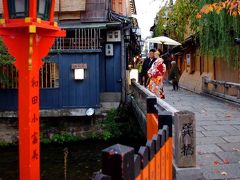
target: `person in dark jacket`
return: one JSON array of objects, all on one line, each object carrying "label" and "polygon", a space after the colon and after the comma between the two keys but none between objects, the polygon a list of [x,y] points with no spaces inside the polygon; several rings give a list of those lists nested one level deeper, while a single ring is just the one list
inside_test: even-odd
[{"label": "person in dark jacket", "polygon": [[169,76],[169,80],[172,80],[173,90],[177,90],[179,89],[178,84],[180,76],[180,71],[178,67],[177,66],[176,61],[172,61],[171,64],[172,66],[170,70]]},{"label": "person in dark jacket", "polygon": [[154,59],[154,55],[155,51],[156,50],[152,49],[149,51],[149,57],[144,60],[142,67],[142,78],[143,84],[146,88],[147,85],[148,77],[147,73],[148,71],[151,67],[153,63],[156,59],[155,57]]}]

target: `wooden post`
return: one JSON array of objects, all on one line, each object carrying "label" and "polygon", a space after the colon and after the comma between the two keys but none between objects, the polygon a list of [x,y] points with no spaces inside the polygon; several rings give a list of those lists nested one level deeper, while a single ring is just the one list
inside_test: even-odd
[{"label": "wooden post", "polygon": [[141,146],[138,152],[139,156],[140,154],[141,162],[141,174],[142,180],[149,180],[149,176],[148,165],[149,161],[148,163],[148,151],[149,151],[147,147],[143,146]]},{"label": "wooden post", "polygon": [[172,166],[173,152],[172,148],[173,144],[172,135],[172,131],[173,117],[171,113],[167,111],[163,111],[158,115],[159,125],[159,129],[161,129],[165,130],[166,134],[166,168],[166,179],[167,179],[171,180],[173,175],[172,174]]},{"label": "wooden post", "polygon": [[102,170],[103,174],[105,174],[111,176],[112,179],[116,180],[120,180],[124,179],[126,180],[130,180],[134,179],[134,148],[126,146],[120,144],[116,144],[103,150],[102,153]]},{"label": "wooden post", "polygon": [[2,0],[3,10],[3,19],[4,17],[5,21],[8,21],[9,17],[8,5],[8,1],[7,3],[8,0]]},{"label": "wooden post", "polygon": [[203,76],[202,79],[202,90],[203,92],[208,91],[208,86],[207,79],[208,77],[207,76]]},{"label": "wooden post", "polygon": [[158,130],[158,121],[155,114],[149,114],[148,112],[147,117],[147,140],[151,140],[153,137],[153,136],[157,134]]},{"label": "wooden post", "polygon": [[165,146],[166,150],[166,173],[165,171],[166,175],[166,180],[171,180],[172,178],[172,141],[170,140],[169,133],[169,128],[166,124],[165,126],[164,124],[163,131],[165,131],[166,135],[166,142],[165,144],[166,148]]},{"label": "wooden post", "polygon": [[134,157],[134,170],[135,180],[141,180],[142,179],[141,174],[141,159],[139,155],[135,154]]},{"label": "wooden post", "polygon": [[154,180],[156,175],[156,168],[155,153],[154,146],[155,146],[153,141],[152,140],[148,140],[146,144],[147,147],[149,151],[148,150],[149,154],[148,152],[149,167],[148,165],[149,169],[149,179],[153,179]]},{"label": "wooden post", "polygon": [[153,135],[157,134],[158,130],[158,121],[156,116],[157,112],[155,106],[157,101],[156,97],[152,96],[153,97],[147,97],[147,113],[146,117],[147,123],[147,139],[150,140],[153,138]]},{"label": "wooden post", "polygon": [[238,88],[237,93],[237,99],[240,99],[240,88]]},{"label": "wooden post", "polygon": [[174,135],[175,149],[175,160],[177,167],[183,167],[181,168],[188,167],[195,167],[196,165],[196,127],[195,116],[193,112],[187,111],[179,111],[181,112],[176,112],[174,118],[174,131],[175,137]]},{"label": "wooden post", "polygon": [[224,86],[224,94],[225,96],[228,95],[229,91],[229,87],[231,87],[225,82],[223,86]]},{"label": "wooden post", "polygon": [[[28,17],[20,18],[13,18],[9,19],[8,4],[11,1],[3,0],[4,18],[5,18],[0,24],[0,35],[8,50],[8,51],[16,60],[14,64],[18,70],[19,74],[18,81],[18,113],[19,121],[18,119],[19,127],[19,163],[20,167],[19,170],[20,180],[40,180],[40,147],[39,112],[39,70],[42,65],[42,58],[46,56],[53,44],[56,37],[64,37],[66,33],[56,26],[48,22],[37,21],[37,1],[33,0],[29,1],[28,9]],[[54,10],[53,6],[50,11]],[[49,12],[53,14],[55,12]]]},{"label": "wooden post", "polygon": [[166,179],[166,167],[165,169],[166,163],[166,154],[165,156],[166,152],[165,144],[166,140],[166,135],[165,131],[163,131],[162,129],[158,131],[158,134],[160,138],[160,154],[161,158],[160,156],[161,166],[161,179],[164,180]]},{"label": "wooden post", "polygon": [[160,180],[161,175],[160,177],[161,170],[160,167],[161,169],[161,161],[160,156],[161,158],[160,153],[160,138],[162,138],[158,135],[154,135],[153,140],[155,146],[154,148],[155,152],[155,156],[156,166],[155,164],[156,170],[155,169],[156,175],[156,180]]},{"label": "wooden post", "polygon": [[39,115],[39,73],[40,65],[35,65],[35,62],[32,69],[28,71],[22,67],[18,67],[19,72],[19,76],[18,81],[19,79],[18,96],[18,105],[19,127],[19,149],[20,179],[23,180],[32,179],[30,180],[36,179],[36,180],[40,179],[40,150],[39,148],[40,144]]}]

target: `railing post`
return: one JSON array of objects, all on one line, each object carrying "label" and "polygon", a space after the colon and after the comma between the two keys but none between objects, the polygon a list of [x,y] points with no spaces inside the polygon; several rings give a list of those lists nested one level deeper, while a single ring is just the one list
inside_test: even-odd
[{"label": "railing post", "polygon": [[163,126],[163,131],[165,131],[166,135],[166,142],[165,144],[166,152],[165,156],[166,154],[166,180],[172,180],[172,157],[173,159],[172,152],[172,137],[170,140],[169,131],[169,127],[166,125]]},{"label": "railing post", "polygon": [[137,154],[135,154],[134,157],[134,170],[135,180],[142,180],[141,173],[141,159],[139,155]]},{"label": "railing post", "polygon": [[147,139],[150,140],[152,139],[154,134],[157,134],[158,130],[158,124],[156,116],[157,115],[157,111],[155,107],[155,106],[157,102],[157,101],[156,97],[152,96],[151,97],[147,97],[147,113],[146,117],[147,125]]},{"label": "railing post", "polygon": [[240,99],[240,88],[238,88],[237,91],[237,99]]},{"label": "railing post", "polygon": [[172,148],[173,146],[172,131],[173,118],[172,113],[171,113],[167,111],[162,111],[164,112],[160,112],[160,114],[158,116],[159,125],[159,129],[163,129],[166,133],[166,168],[166,178],[167,180],[171,180],[173,175],[172,166],[173,152]]},{"label": "railing post", "polygon": [[214,91],[217,91],[218,86],[215,82],[214,87]]},{"label": "railing post", "polygon": [[225,81],[224,84],[224,94],[225,96],[228,95],[229,91],[229,86]]},{"label": "railing post", "polygon": [[165,156],[166,152],[165,144],[166,140],[166,135],[165,131],[163,131],[162,129],[158,131],[158,135],[160,138],[160,156],[161,168],[160,179],[162,180],[166,180],[166,155]]},{"label": "railing post", "polygon": [[153,141],[152,140],[148,140],[146,144],[147,147],[149,151],[148,152],[149,164],[148,168],[149,166],[149,178],[150,180],[154,180],[156,175],[155,176],[156,172],[156,166],[155,155],[154,146],[155,146]]},{"label": "railing post", "polygon": [[126,146],[119,144],[117,144],[102,150],[102,170],[103,174],[105,174],[111,176],[112,179],[117,180],[123,180],[121,179],[128,180],[133,180],[135,177],[134,172],[134,148]]},{"label": "railing post", "polygon": [[207,91],[208,87],[208,83],[206,82],[207,80],[207,76],[203,76],[202,79],[202,90],[203,92]]},{"label": "railing post", "polygon": [[160,136],[158,135],[154,135],[153,140],[155,147],[154,145],[155,155],[156,167],[155,165],[156,169],[155,171],[156,175],[156,180],[160,180],[161,166],[160,151]]},{"label": "railing post", "polygon": [[184,167],[182,168],[189,167],[195,167],[196,165],[196,127],[195,116],[193,112],[187,111],[179,111],[181,112],[176,112],[174,116],[174,131],[175,155],[175,162],[178,168],[179,167]]},{"label": "railing post", "polygon": [[148,150],[149,151],[147,147],[143,146],[141,146],[138,152],[139,156],[140,154],[141,162],[141,176],[142,180],[146,180],[145,179],[149,180],[149,176],[148,163],[148,152],[149,154]]}]

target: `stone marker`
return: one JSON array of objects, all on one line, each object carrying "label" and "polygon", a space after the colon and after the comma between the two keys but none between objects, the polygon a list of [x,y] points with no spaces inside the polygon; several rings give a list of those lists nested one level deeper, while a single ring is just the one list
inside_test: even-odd
[{"label": "stone marker", "polygon": [[182,168],[189,167],[195,167],[196,165],[196,128],[195,115],[193,112],[187,111],[179,111],[181,112],[176,112],[174,115],[174,129],[175,155],[175,162],[177,166]]}]

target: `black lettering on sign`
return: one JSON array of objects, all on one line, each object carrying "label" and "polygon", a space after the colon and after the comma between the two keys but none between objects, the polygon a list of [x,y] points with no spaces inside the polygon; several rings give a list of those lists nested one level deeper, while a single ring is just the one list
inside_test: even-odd
[{"label": "black lettering on sign", "polygon": [[40,157],[39,156],[36,149],[33,151],[32,159],[35,160],[36,160]]},{"label": "black lettering on sign", "polygon": [[34,114],[34,115],[32,119],[33,124],[34,123],[38,121],[38,119],[35,113]]},{"label": "black lettering on sign", "polygon": [[32,96],[32,104],[37,104],[38,102],[38,96],[34,96],[33,98]]},{"label": "black lettering on sign", "polygon": [[37,82],[33,76],[32,81],[32,86],[33,88],[38,87],[39,83],[38,80]]},{"label": "black lettering on sign", "polygon": [[184,125],[182,129],[182,137],[183,137],[182,141],[183,141],[181,149],[181,154],[182,152],[184,156],[193,155],[194,151],[194,147],[192,141],[193,143],[193,127],[191,123],[188,123],[184,124]]},{"label": "black lettering on sign", "polygon": [[38,142],[38,133],[37,132],[33,132],[35,133],[31,136],[32,140],[32,144],[37,144]]}]

